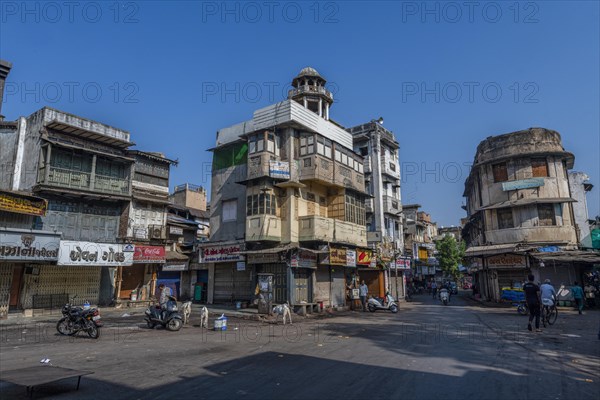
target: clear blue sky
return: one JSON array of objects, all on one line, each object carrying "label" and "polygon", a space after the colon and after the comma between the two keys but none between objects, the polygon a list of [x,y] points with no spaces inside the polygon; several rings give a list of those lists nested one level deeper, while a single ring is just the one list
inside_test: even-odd
[{"label": "clear blue sky", "polygon": [[329,82],[337,100],[331,111],[331,117],[347,127],[384,116],[384,125],[395,133],[401,145],[403,203],[420,203],[440,225],[456,225],[465,214],[461,209],[463,186],[478,143],[488,136],[539,126],[560,131],[565,147],[576,155],[575,170],[586,171],[595,187],[588,197],[590,216],[600,215],[599,36],[599,7],[597,1],[581,2],[542,1],[520,3],[516,8],[513,2],[477,2],[471,7],[461,2],[228,2],[225,10],[222,2],[81,2],[71,8],[62,2],[6,2],[0,2],[0,57],[13,62],[2,113],[10,119],[28,114],[46,105],[129,130],[139,149],[162,152],[181,162],[172,172],[172,185],[189,182],[210,187],[209,173],[211,154],[204,150],[213,145],[217,129],[250,119],[254,110],[280,100],[294,75],[304,66],[314,66]]}]

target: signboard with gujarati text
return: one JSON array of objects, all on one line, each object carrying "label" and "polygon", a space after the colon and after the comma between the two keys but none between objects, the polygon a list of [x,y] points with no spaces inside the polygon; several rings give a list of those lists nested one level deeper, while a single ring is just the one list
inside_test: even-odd
[{"label": "signboard with gujarati text", "polygon": [[216,246],[206,247],[202,249],[202,262],[225,262],[240,261],[244,261],[243,257],[240,253],[242,250],[240,244],[235,244],[227,246]]},{"label": "signboard with gujarati text", "polygon": [[165,248],[162,246],[143,246],[136,245],[134,251],[133,263],[165,263]]},{"label": "signboard with gujarati text", "polygon": [[522,189],[539,187],[544,186],[544,178],[531,178],[527,179],[513,181],[505,182],[502,183],[502,191],[508,191]]},{"label": "signboard with gujarati text", "polygon": [[0,191],[0,210],[16,213],[38,216],[45,216],[47,209],[47,200],[30,196],[25,196],[8,192]]},{"label": "signboard with gujarati text", "polygon": [[0,260],[25,261],[56,261],[58,257],[60,241],[60,234],[56,234],[49,232],[40,231],[0,230]]},{"label": "signboard with gujarati text", "polygon": [[77,266],[129,266],[133,264],[133,258],[134,252],[125,252],[123,244],[97,243],[93,242],[73,241],[69,241],[61,240],[58,261],[58,265]]}]

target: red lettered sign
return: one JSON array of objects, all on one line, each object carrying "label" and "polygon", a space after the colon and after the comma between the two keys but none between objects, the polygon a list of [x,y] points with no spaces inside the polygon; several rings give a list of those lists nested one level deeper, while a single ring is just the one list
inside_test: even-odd
[{"label": "red lettered sign", "polygon": [[134,252],[134,263],[165,263],[165,248],[161,246],[142,246],[136,245]]}]

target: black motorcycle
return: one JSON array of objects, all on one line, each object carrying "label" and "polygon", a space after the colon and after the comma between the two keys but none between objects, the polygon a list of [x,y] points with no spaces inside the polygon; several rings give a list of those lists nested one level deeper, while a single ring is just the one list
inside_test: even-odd
[{"label": "black motorcycle", "polygon": [[58,321],[56,328],[59,333],[63,335],[72,336],[81,331],[85,332],[92,338],[97,340],[100,336],[100,328],[102,325],[101,317],[98,309],[94,308],[85,309],[82,307],[72,305],[74,298],[62,308],[62,313],[63,317]]},{"label": "black motorcycle", "polygon": [[178,312],[177,302],[175,298],[170,295],[164,309],[159,306],[149,307],[145,312],[145,318],[148,328],[152,329],[157,325],[161,325],[171,331],[176,331],[180,330],[183,324],[182,315]]}]

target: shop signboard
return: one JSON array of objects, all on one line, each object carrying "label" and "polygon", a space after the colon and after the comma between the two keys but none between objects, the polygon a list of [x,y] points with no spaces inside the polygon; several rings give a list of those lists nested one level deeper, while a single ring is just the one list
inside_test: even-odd
[{"label": "shop signboard", "polygon": [[279,253],[257,253],[255,254],[247,254],[247,264],[251,264],[278,263],[282,261]]},{"label": "shop signboard", "polygon": [[184,264],[171,264],[163,265],[162,270],[163,271],[186,271],[188,268],[188,264],[186,263],[182,263]]},{"label": "shop signboard", "polygon": [[289,162],[278,161],[270,160],[269,163],[269,173],[271,177],[276,178],[286,179],[290,179],[290,169]]},{"label": "shop signboard", "polygon": [[130,251],[124,251],[125,245],[121,244],[100,243],[77,241],[69,241],[61,240],[58,261],[58,265],[71,266],[129,266],[133,264],[133,258],[134,252]]},{"label": "shop signboard", "polygon": [[0,210],[15,213],[39,216],[45,216],[46,214],[48,201],[44,199],[31,196],[27,196],[4,191],[0,191]]},{"label": "shop signboard", "polygon": [[60,241],[60,234],[42,231],[13,229],[9,230],[0,229],[0,260],[13,261],[50,261],[54,262],[58,260]]},{"label": "shop signboard", "polygon": [[395,264],[395,268],[403,270],[410,269],[411,265],[411,259],[406,257],[400,257],[396,259]]},{"label": "shop signboard", "polygon": [[225,262],[244,261],[243,255],[239,254],[242,250],[241,245],[237,244],[231,244],[233,245],[221,246],[214,246],[204,247],[201,254],[202,262],[206,263],[213,262]]},{"label": "shop signboard", "polygon": [[312,252],[304,250],[300,250],[292,254],[290,262],[290,266],[293,268],[309,268],[313,269],[317,268],[317,255]]},{"label": "shop signboard", "polygon": [[356,262],[356,251],[354,250],[347,249],[346,252],[346,266],[349,267],[356,267],[357,263]]},{"label": "shop signboard", "polygon": [[544,178],[541,178],[532,178],[520,180],[505,182],[502,183],[502,191],[510,191],[514,190],[530,188],[534,188],[544,186]]},{"label": "shop signboard", "polygon": [[347,264],[347,260],[346,249],[330,248],[329,255],[329,264],[332,265],[339,265],[344,266]]},{"label": "shop signboard", "polygon": [[369,266],[371,263],[373,256],[372,250],[368,250],[360,249],[357,251],[357,255],[356,264],[359,265]]},{"label": "shop signboard", "polygon": [[513,254],[500,254],[502,255],[497,255],[486,258],[486,265],[489,267],[503,267],[507,266],[516,267],[526,267],[526,263],[525,256]]},{"label": "shop signboard", "polygon": [[162,246],[146,246],[136,245],[135,247],[133,261],[135,263],[165,263],[165,248]]},{"label": "shop signboard", "polygon": [[169,233],[173,235],[179,235],[179,236],[183,235],[183,228],[179,227],[171,226],[169,226]]},{"label": "shop signboard", "polygon": [[242,261],[238,261],[236,264],[236,267],[237,271],[245,271],[246,267],[246,263]]}]

